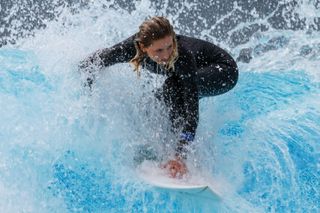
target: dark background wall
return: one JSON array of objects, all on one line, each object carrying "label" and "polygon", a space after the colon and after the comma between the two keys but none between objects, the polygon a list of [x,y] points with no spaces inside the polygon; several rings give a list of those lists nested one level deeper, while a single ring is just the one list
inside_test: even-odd
[{"label": "dark background wall", "polygon": [[[158,15],[170,15],[174,17],[175,24],[179,24],[180,32],[193,36],[200,34],[203,30],[207,30],[207,36],[215,37],[219,41],[223,41],[228,43],[232,47],[245,43],[249,40],[251,35],[258,31],[266,31],[271,28],[278,29],[303,30],[320,31],[320,12],[319,17],[315,17],[310,22],[306,17],[302,17],[297,12],[301,3],[297,0],[286,1],[272,0],[256,1],[258,0],[232,0],[224,1],[202,0],[150,0],[152,7],[156,9]],[[58,17],[61,12],[61,8],[70,8],[75,14],[88,6],[87,0],[57,0],[53,1],[45,0],[1,0],[0,5],[0,47],[8,43],[14,43],[18,38],[32,35],[33,30],[46,27],[46,22],[50,21]],[[119,0],[109,1],[111,0],[101,1],[104,7],[120,8],[132,12],[135,8],[135,1]],[[320,0],[313,0],[308,3],[315,11],[319,11],[320,5]]]}]

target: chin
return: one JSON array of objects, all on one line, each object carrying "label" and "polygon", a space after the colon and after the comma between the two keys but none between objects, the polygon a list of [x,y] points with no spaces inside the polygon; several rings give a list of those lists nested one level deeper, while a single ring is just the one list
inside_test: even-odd
[{"label": "chin", "polygon": [[169,62],[165,62],[161,61],[163,62],[159,62],[159,64],[164,65],[165,65]]}]

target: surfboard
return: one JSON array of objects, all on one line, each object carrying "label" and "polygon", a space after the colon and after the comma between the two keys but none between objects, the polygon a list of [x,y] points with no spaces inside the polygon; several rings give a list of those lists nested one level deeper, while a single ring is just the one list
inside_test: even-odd
[{"label": "surfboard", "polygon": [[194,196],[203,198],[217,201],[221,200],[220,194],[211,186],[202,179],[197,175],[188,174],[186,177],[180,179],[176,178],[172,178],[168,176],[167,172],[154,163],[150,162],[145,162],[137,168],[137,176],[141,179],[146,183],[156,188],[169,192],[175,192],[184,194],[188,196]]}]

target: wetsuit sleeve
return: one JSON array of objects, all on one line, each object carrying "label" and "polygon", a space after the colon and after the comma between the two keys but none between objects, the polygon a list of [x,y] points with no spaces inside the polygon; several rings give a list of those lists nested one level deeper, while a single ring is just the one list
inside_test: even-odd
[{"label": "wetsuit sleeve", "polygon": [[182,131],[180,134],[180,139],[177,148],[177,152],[184,158],[187,152],[186,146],[194,139],[199,119],[199,96],[197,86],[195,79],[197,68],[195,60],[191,53],[181,50],[180,49],[180,53],[179,60],[175,63],[177,63],[176,69],[179,76],[182,80],[183,87],[182,91],[184,103],[185,110],[184,117],[184,121]]},{"label": "wetsuit sleeve", "polygon": [[86,74],[87,76],[87,83],[90,87],[93,82],[95,77],[95,73],[100,70],[102,69],[100,68],[107,67],[113,65],[117,63],[123,63],[128,62],[134,57],[135,53],[134,39],[134,35],[127,39],[109,48],[107,48],[101,49],[95,52],[82,61],[80,63],[79,67],[80,71]]}]

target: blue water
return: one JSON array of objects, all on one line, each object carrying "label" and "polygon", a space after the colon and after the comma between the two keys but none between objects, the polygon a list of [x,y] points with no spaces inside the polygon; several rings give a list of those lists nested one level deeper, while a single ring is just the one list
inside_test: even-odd
[{"label": "blue water", "polygon": [[[77,63],[86,55],[101,46],[107,46],[128,36],[135,30],[147,11],[142,7],[140,15],[109,9],[110,14],[99,13],[93,20],[84,18],[86,13],[66,16],[74,22],[66,27],[65,20],[54,22],[45,29],[38,31],[34,37],[26,38],[14,45],[3,46],[0,51],[0,212],[317,212],[320,207],[320,77],[317,68],[320,64],[316,44],[320,36],[316,32],[312,34],[273,31],[257,36],[262,41],[283,34],[287,42],[266,53],[260,53],[248,64],[239,64],[240,76],[237,86],[230,92],[220,96],[202,99],[200,105],[200,121],[196,141],[196,152],[191,160],[208,174],[208,181],[214,181],[223,198],[220,203],[157,190],[142,182],[136,176],[132,161],[134,145],[146,142],[161,143],[162,137],[155,133],[161,129],[155,124],[163,121],[160,110],[153,101],[151,91],[155,85],[161,84],[162,78],[152,78],[150,84],[147,73],[139,80],[128,65],[119,65],[103,70],[93,93],[89,95],[81,84],[82,77],[77,71]],[[298,48],[307,46],[314,47],[305,56],[296,51],[296,40],[302,41]],[[105,29],[106,22],[112,15],[123,18],[120,24],[113,22]],[[255,40],[246,45],[254,47],[259,41]],[[108,32],[115,32],[111,37],[103,37]],[[87,28],[96,30],[88,33]]]}]

